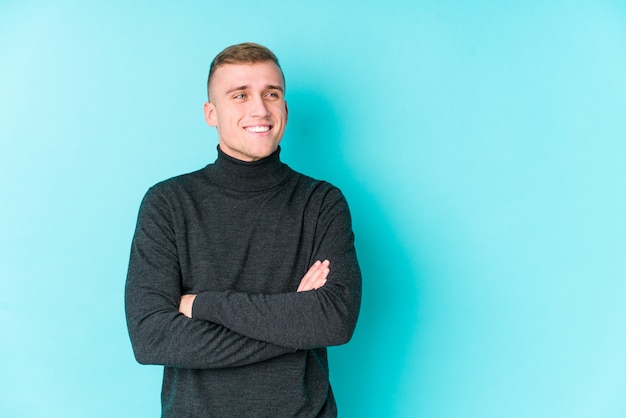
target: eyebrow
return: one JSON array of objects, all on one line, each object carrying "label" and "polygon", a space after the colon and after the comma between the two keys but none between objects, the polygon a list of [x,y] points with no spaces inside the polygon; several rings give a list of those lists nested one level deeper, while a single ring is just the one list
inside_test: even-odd
[{"label": "eyebrow", "polygon": [[[239,91],[244,91],[249,89],[249,85],[242,85],[244,86],[240,86],[229,89],[226,93],[226,95],[228,95],[234,92]],[[284,93],[284,89],[282,86],[276,85],[267,85],[264,89],[271,90],[278,90],[283,93]]]},{"label": "eyebrow", "polygon": [[227,95],[236,91],[239,91],[246,90],[250,87],[246,85],[243,86],[236,87],[229,89],[226,93]]},{"label": "eyebrow", "polygon": [[284,92],[284,88],[281,86],[280,86],[269,85],[265,87],[269,90],[278,90],[282,92]]}]

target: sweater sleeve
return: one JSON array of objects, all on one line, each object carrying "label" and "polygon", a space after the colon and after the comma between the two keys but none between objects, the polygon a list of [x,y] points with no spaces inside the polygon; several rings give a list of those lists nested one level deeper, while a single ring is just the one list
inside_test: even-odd
[{"label": "sweater sleeve", "polygon": [[361,302],[361,274],[357,259],[349,209],[346,200],[338,189],[332,188],[325,196],[318,215],[315,243],[311,260],[331,260],[330,273],[324,286],[314,291],[285,293],[279,294],[257,294],[229,291],[206,291],[198,294],[193,305],[193,317],[219,324],[248,337],[273,344],[301,349],[309,349],[343,344],[349,341],[355,329]]},{"label": "sweater sleeve", "polygon": [[158,364],[167,366],[189,368],[213,368],[245,365],[256,363],[294,350],[245,336],[220,324],[188,318],[178,311],[181,293],[181,276],[174,233],[166,202],[151,190],[147,193],[142,202],[132,243],[125,293],[126,318],[131,342],[137,361],[143,364]]}]

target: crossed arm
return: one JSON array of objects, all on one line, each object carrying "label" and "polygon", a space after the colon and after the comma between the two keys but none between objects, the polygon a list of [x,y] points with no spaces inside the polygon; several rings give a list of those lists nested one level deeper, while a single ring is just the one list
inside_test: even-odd
[{"label": "crossed arm", "polygon": [[[326,283],[328,275],[330,272],[330,260],[325,260],[323,261],[317,260],[310,268],[301,280],[297,292],[301,292],[319,289],[321,287]],[[195,294],[187,294],[181,296],[181,299],[179,307],[179,311],[189,318],[192,318],[192,307],[197,295]]]},{"label": "crossed arm", "polygon": [[[276,294],[258,294],[230,291],[204,291],[196,295],[182,295],[181,273],[170,213],[159,195],[152,193],[144,199],[132,248],[126,288],[126,301],[128,328],[136,358],[140,363],[189,368],[208,368],[238,366],[259,362],[300,349],[323,347],[345,343],[353,333],[360,302],[360,274],[354,250],[347,206],[341,200],[331,205],[329,219],[318,232],[326,237],[314,251],[321,260],[313,264],[302,278],[296,291]],[[327,258],[333,261],[332,273]]]}]

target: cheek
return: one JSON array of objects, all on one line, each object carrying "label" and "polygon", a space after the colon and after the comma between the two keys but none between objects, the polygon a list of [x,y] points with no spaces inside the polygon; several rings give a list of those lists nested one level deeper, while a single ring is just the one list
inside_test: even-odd
[{"label": "cheek", "polygon": [[276,107],[275,108],[273,113],[277,116],[275,117],[277,117],[286,121],[287,119],[288,114],[287,109],[283,106],[278,106]]},{"label": "cheek", "polygon": [[245,109],[237,106],[227,105],[229,104],[223,104],[216,113],[217,113],[217,118],[220,124],[236,124],[245,114]]}]

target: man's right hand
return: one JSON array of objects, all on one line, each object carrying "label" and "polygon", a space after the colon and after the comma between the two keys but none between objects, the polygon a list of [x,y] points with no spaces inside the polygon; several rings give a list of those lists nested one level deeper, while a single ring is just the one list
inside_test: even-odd
[{"label": "man's right hand", "polygon": [[330,272],[329,266],[331,261],[327,260],[322,261],[318,260],[313,264],[305,275],[301,280],[297,292],[300,292],[312,290],[316,290],[324,285],[326,282],[327,277]]}]

